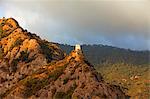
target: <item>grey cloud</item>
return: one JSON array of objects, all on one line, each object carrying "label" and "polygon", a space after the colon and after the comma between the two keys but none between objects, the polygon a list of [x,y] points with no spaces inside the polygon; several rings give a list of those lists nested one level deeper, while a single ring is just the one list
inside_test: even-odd
[{"label": "grey cloud", "polygon": [[[1,4],[4,10],[4,16],[16,18],[23,27],[29,29],[29,30],[37,33],[44,38],[48,39],[48,40],[57,42],[74,44],[75,43],[102,43],[121,47],[137,49],[148,49],[150,36],[150,12],[149,14],[150,6],[150,0],[113,0],[115,1],[107,0],[7,0],[3,0]],[[135,43],[139,41],[139,44]]]}]

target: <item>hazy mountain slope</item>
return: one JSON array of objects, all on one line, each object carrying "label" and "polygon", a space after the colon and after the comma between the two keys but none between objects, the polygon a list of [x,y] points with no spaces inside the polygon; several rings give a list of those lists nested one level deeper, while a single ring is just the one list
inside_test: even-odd
[{"label": "hazy mountain slope", "polygon": [[[84,53],[87,58],[92,64],[97,65],[98,63],[98,65],[106,63],[112,63],[110,64],[119,63],[124,63],[137,65],[141,65],[146,64],[144,65],[150,64],[149,62],[150,52],[148,51],[137,51],[129,50],[121,48],[114,47],[103,45],[82,45],[82,48]],[[65,51],[67,52],[65,53],[70,53],[70,52],[73,48],[73,46],[61,44],[59,46]]]},{"label": "hazy mountain slope", "polygon": [[52,43],[42,40],[37,36],[28,32],[20,27],[16,20],[11,18],[7,19],[3,18],[4,19],[0,19],[0,58],[0,98],[12,99],[15,98],[32,98],[65,99],[75,98],[82,99],[82,98],[87,99],[98,98],[96,99],[105,98],[126,98],[125,94],[121,91],[119,87],[106,84],[103,80],[101,75],[96,72],[94,68],[84,57],[81,51],[72,51],[67,57],[65,54],[56,44]]}]

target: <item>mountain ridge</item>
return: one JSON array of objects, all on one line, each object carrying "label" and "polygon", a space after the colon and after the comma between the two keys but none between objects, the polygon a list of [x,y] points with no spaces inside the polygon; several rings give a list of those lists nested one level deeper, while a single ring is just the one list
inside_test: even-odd
[{"label": "mountain ridge", "polygon": [[63,50],[59,48],[59,46],[54,43],[43,40],[35,34],[31,34],[31,33],[21,28],[15,19],[11,18],[6,19],[0,19],[0,57],[1,55],[0,62],[0,98],[5,98],[9,99],[16,98],[31,98],[36,99],[34,98],[64,99],[68,99],[75,98],[80,99],[85,98],[85,99],[115,98],[113,99],[119,98],[123,99],[127,97],[121,90],[120,87],[116,86],[110,85],[104,82],[101,75],[94,69],[94,66],[89,63],[84,56],[83,52],[73,50],[69,55],[66,55]]},{"label": "mountain ridge", "polygon": [[[55,63],[52,63],[52,65],[40,68],[39,71],[34,74],[33,75],[26,78],[22,81],[20,83],[17,88],[15,88],[12,92],[8,94],[6,98],[10,98],[15,97],[19,94],[20,96],[17,97],[28,97],[35,98],[39,97],[40,98],[53,98],[51,97],[58,99],[63,98],[61,99],[75,98],[79,98],[77,99],[84,98],[110,98],[114,98],[114,99],[118,97],[122,98],[126,96],[123,95],[123,92],[116,86],[112,86],[108,85],[104,82],[102,78],[96,71],[93,66],[89,65],[91,64],[87,62],[89,61],[84,60],[82,56],[78,56],[74,50],[73,52],[72,50],[71,55],[69,55],[64,59]],[[40,89],[37,89],[41,87],[43,82],[45,87]],[[35,86],[34,83],[38,83],[36,82],[40,82],[37,85],[39,86]],[[43,72],[42,68],[46,70]],[[48,75],[47,76],[46,71],[48,72]],[[53,73],[57,71],[57,73],[55,74]],[[103,93],[103,90],[107,91]],[[55,89],[55,95],[54,92],[53,92]],[[106,92],[109,91],[109,93]],[[31,83],[32,81],[32,85]],[[22,88],[23,86],[23,90]]]},{"label": "mountain ridge", "polygon": [[[112,64],[119,63],[117,62],[122,63],[137,65],[149,65],[150,63],[149,64],[149,59],[150,51],[136,51],[128,49],[119,48],[111,46],[103,45],[81,45],[83,51],[85,55],[90,62],[95,65],[102,65],[106,63]],[[67,54],[70,53],[73,48],[74,47],[66,44],[58,44]]]}]

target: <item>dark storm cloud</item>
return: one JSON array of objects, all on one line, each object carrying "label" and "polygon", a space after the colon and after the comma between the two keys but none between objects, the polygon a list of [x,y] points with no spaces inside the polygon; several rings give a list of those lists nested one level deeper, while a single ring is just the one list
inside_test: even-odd
[{"label": "dark storm cloud", "polygon": [[3,0],[0,4],[2,10],[3,9],[4,13],[0,12],[3,16],[16,18],[23,27],[29,30],[37,33],[44,38],[48,39],[49,41],[53,41],[72,44],[79,43],[88,43],[92,44],[95,43],[99,43],[134,49],[149,49],[150,35],[150,12],[149,14],[150,6],[150,1],[146,0],[89,0],[7,0]]}]

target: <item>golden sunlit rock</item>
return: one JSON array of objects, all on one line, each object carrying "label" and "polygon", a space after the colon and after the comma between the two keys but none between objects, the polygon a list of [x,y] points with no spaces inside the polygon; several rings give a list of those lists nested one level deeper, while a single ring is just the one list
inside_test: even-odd
[{"label": "golden sunlit rock", "polygon": [[68,56],[59,48],[57,44],[43,40],[39,37],[26,31],[20,27],[16,20],[12,18],[7,19],[3,18],[5,19],[0,19],[0,23],[1,25],[0,29],[2,30],[1,35],[0,41],[1,53],[2,57],[0,59],[0,98],[12,99],[19,98],[17,99],[30,98],[51,99],[55,98],[56,99],[73,99],[75,98],[80,99],[105,98],[114,99],[118,98],[125,99],[126,95],[123,93],[119,87],[110,85],[103,81],[102,77],[86,59],[80,45],[76,45],[75,49]]}]

